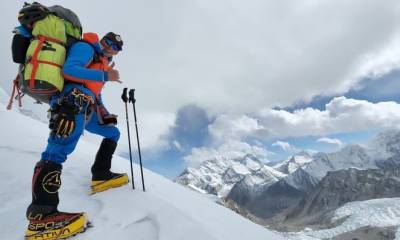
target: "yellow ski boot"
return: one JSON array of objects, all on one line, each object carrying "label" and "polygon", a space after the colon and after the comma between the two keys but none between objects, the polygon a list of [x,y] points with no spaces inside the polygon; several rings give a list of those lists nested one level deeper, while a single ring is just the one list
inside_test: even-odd
[{"label": "yellow ski boot", "polygon": [[65,239],[76,235],[85,231],[88,227],[92,227],[89,221],[88,223],[87,215],[84,213],[71,213],[57,212],[53,214],[48,216],[47,216],[40,220],[30,220],[27,230],[25,234],[25,240],[52,240]]},{"label": "yellow ski boot", "polygon": [[108,190],[108,189],[122,186],[128,183],[129,181],[128,175],[125,173],[111,173],[111,175],[105,179],[95,179],[97,178],[92,179],[91,186],[91,194],[93,194]]}]

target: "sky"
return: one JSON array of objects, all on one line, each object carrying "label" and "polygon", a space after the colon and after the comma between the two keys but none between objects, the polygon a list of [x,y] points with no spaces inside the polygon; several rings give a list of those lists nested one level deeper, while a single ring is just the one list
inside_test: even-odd
[{"label": "sky", "polygon": [[[103,93],[108,110],[119,115],[119,125],[122,135],[118,150],[121,155],[128,156],[124,105],[119,98],[123,87],[135,88],[136,92],[139,133],[144,165],[170,178],[177,176],[185,167],[195,165],[207,159],[210,154],[253,153],[266,161],[278,161],[301,150],[318,151],[335,151],[348,144],[362,143],[383,129],[399,126],[400,112],[399,97],[397,93],[400,61],[400,2],[393,0],[384,1],[364,0],[345,1],[313,0],[297,0],[203,1],[165,0],[141,1],[136,0],[88,1],[70,0],[66,1],[40,1],[46,5],[60,4],[75,11],[80,17],[84,31],[93,31],[102,35],[109,31],[119,33],[124,41],[124,50],[114,59],[123,83],[108,83]],[[16,15],[24,1],[4,2],[0,3],[3,12],[0,38],[3,43],[0,47],[3,57],[0,61],[3,70],[0,86],[9,92],[17,66],[11,60],[10,45],[12,28],[18,25]],[[33,104],[25,97],[24,108],[32,111],[44,121],[46,106]],[[86,134],[84,138],[100,142],[99,138]],[[133,131],[133,117],[130,111],[131,127]]]}]

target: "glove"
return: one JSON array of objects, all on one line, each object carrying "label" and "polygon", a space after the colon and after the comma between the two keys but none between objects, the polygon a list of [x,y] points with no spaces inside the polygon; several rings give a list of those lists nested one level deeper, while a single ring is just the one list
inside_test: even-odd
[{"label": "glove", "polygon": [[70,136],[74,130],[75,128],[75,107],[66,103],[62,103],[62,104],[57,106],[55,110],[54,108],[53,112],[50,122],[50,128],[52,129],[52,133],[56,136],[66,138]]},{"label": "glove", "polygon": [[103,116],[102,121],[103,119],[103,124],[106,125],[116,125],[117,123],[117,118],[118,116],[114,114],[109,114],[105,116]]}]

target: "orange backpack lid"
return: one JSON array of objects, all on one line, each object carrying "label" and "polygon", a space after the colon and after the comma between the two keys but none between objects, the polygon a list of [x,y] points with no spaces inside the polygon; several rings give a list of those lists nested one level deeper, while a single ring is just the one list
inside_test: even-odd
[{"label": "orange backpack lid", "polygon": [[99,42],[99,38],[97,34],[92,32],[88,32],[83,34],[83,40],[89,43],[94,44],[98,43]]}]

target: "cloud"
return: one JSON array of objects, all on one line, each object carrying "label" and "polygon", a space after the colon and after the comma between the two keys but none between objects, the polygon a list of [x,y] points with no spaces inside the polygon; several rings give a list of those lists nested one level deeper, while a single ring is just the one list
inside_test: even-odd
[{"label": "cloud", "polygon": [[180,143],[177,141],[176,140],[172,141],[173,148],[174,146],[176,150],[177,148],[177,150],[182,152],[184,150]]},{"label": "cloud", "polygon": [[[335,133],[363,131],[373,128],[387,128],[400,126],[400,104],[393,102],[385,102],[373,103],[363,100],[349,99],[345,97],[338,97],[333,99],[326,105],[325,110],[321,110],[310,108],[300,109],[290,112],[284,110],[266,109],[261,110],[254,117],[244,116],[231,116],[225,115],[218,118],[215,121],[209,128],[211,136],[217,139],[216,141],[232,136],[238,136],[238,138],[246,138],[250,137],[254,138],[263,139],[310,136],[323,136]],[[243,123],[243,119],[247,119],[248,126],[242,126],[242,129],[235,128],[239,123]],[[247,131],[240,130],[247,129]]]},{"label": "cloud", "polygon": [[324,143],[328,144],[337,145],[339,147],[343,145],[343,144],[339,139],[333,138],[329,138],[323,137],[325,138],[320,138],[315,141],[318,143]]},{"label": "cloud", "polygon": [[186,105],[178,110],[175,121],[174,125],[172,126],[168,136],[171,142],[179,142],[180,147],[179,149],[183,151],[187,148],[203,146],[205,141],[208,139],[208,126],[211,122],[205,110],[195,105]]},{"label": "cloud", "polygon": [[257,133],[264,131],[264,127],[259,125],[258,120],[244,115],[236,117],[234,121],[231,121],[231,117],[227,115],[221,115],[211,124],[208,127],[209,132],[212,134],[214,140],[216,140],[219,142],[223,142],[228,139],[233,140],[239,140]]},{"label": "cloud", "polygon": [[278,147],[287,152],[296,152],[300,150],[290,144],[289,142],[279,141],[277,141],[270,146],[274,147]]},{"label": "cloud", "polygon": [[[141,116],[157,116],[163,119],[142,118],[142,134],[148,144],[162,145],[160,136],[167,133],[173,125],[171,118],[183,105],[194,104],[215,116],[234,113],[240,116],[266,107],[290,105],[299,101],[310,101],[313,96],[339,94],[355,86],[365,76],[377,77],[400,66],[400,46],[399,35],[400,9],[398,0],[377,1],[373,0],[269,1],[160,1],[141,1],[115,0],[112,5],[119,11],[109,11],[109,4],[96,4],[96,11],[93,11],[93,1],[70,0],[62,4],[78,13],[83,24],[84,31],[92,31],[103,34],[111,30],[120,34],[124,41],[124,51],[115,59],[123,84],[107,83],[103,94],[106,106],[113,112],[121,115],[125,112],[120,96],[123,87],[137,88],[137,108]],[[4,43],[10,42],[12,29],[17,23],[16,14],[23,3],[1,1],[0,6],[2,10],[0,32],[0,40]],[[17,68],[11,61],[9,44],[1,44],[0,51],[4,54],[0,61],[2,68],[2,78],[0,85],[8,90]],[[250,129],[243,129],[232,137],[239,138],[253,132],[265,135],[271,128],[263,123],[254,122]],[[59,4],[59,0],[42,2],[47,5]],[[272,113],[279,119],[283,113]],[[252,119],[241,119],[246,122]]]},{"label": "cloud", "polygon": [[[171,127],[174,123],[175,119],[175,115],[170,113],[154,112],[142,112],[138,111],[137,114],[137,121],[139,136],[140,145],[142,150],[155,152],[170,147],[170,142],[164,136],[169,135]],[[121,151],[126,151],[128,148],[128,141],[127,130],[125,118],[125,114],[119,116],[119,129],[121,133],[120,142],[120,147]],[[130,133],[132,148],[132,150],[136,150],[136,139],[135,124],[132,112],[129,112]],[[92,138],[98,137],[97,135]]]},{"label": "cloud", "polygon": [[216,148],[200,147],[202,148],[193,148],[190,154],[184,157],[184,159],[188,166],[195,167],[199,165],[203,162],[208,160],[217,159],[231,159],[243,157],[248,154],[254,155],[256,157],[261,161],[268,162],[268,156],[272,155],[273,153],[261,147],[248,144],[248,143],[237,141],[228,141]]}]

